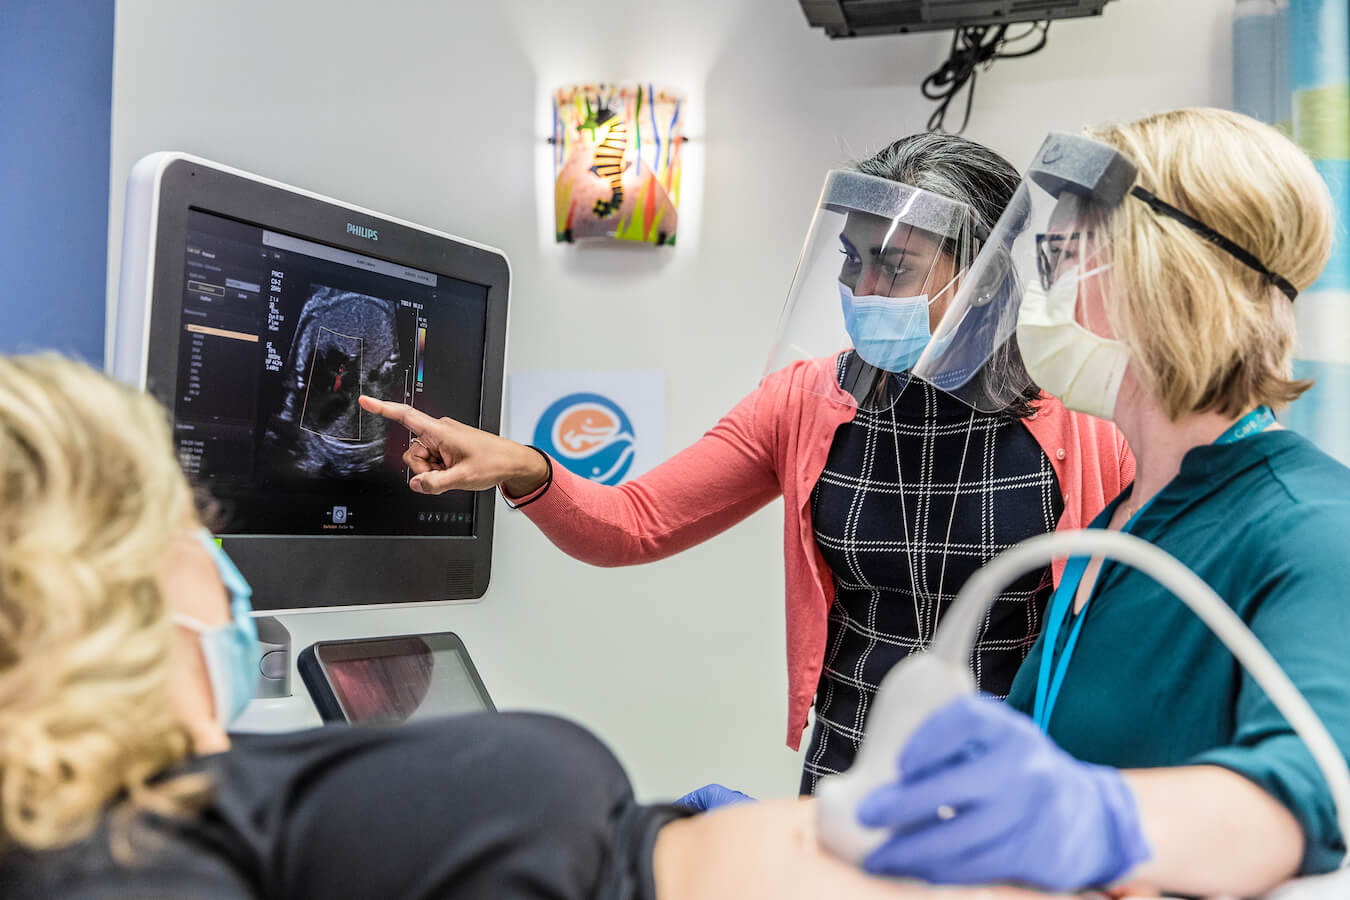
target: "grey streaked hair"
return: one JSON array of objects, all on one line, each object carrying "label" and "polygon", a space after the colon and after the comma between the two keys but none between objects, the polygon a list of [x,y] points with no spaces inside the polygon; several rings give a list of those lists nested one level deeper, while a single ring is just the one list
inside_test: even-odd
[{"label": "grey streaked hair", "polygon": [[1019,173],[1006,159],[987,147],[957,135],[937,132],[915,134],[899,139],[869,158],[854,162],[852,167],[862,173],[904,183],[970,205],[977,214],[982,238],[991,229],[1011,199],[1021,180]]}]

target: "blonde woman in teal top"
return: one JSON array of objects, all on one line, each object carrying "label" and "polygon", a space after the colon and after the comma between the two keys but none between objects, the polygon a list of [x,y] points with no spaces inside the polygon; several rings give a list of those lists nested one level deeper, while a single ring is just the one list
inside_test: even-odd
[{"label": "blonde woman in teal top", "polygon": [[[1004,253],[990,281],[957,295],[917,372],[961,393],[959,377],[991,358],[989,321],[1015,314],[1017,340],[1031,377],[1070,408],[1115,420],[1135,452],[1136,481],[1099,516],[1093,527],[1128,530],[1178,557],[1221,595],[1267,647],[1317,712],[1344,753],[1350,746],[1350,471],[1277,423],[1270,409],[1289,404],[1309,386],[1291,377],[1296,296],[1316,279],[1328,259],[1334,220],[1327,190],[1307,157],[1276,131],[1232,112],[1181,109],[1076,136],[1051,135],[981,255]],[[948,882],[1016,881],[1065,890],[1130,881],[1169,893],[1253,896],[1297,875],[1330,871],[1346,854],[1328,787],[1301,741],[1219,641],[1179,601],[1142,574],[1097,559],[1068,561],[1040,639],[1016,677],[1007,706],[976,697],[955,701],[928,718],[900,752],[897,780],[870,796],[858,810],[862,824],[891,829],[891,838],[865,862],[870,870]]]},{"label": "blonde woman in teal top", "polygon": [[[1194,614],[1149,577],[1124,565],[1106,564],[1098,575],[1087,610],[1067,617],[1050,652],[1045,633],[1016,676],[1008,704],[1036,718],[1040,677],[1058,669],[1077,618],[1084,621],[1047,726],[1051,738],[1076,758],[1131,770],[1168,766],[1216,766],[1249,779],[1285,807],[1273,816],[1286,821],[1291,813],[1305,834],[1301,842],[1288,832],[1276,847],[1304,873],[1330,871],[1345,853],[1328,790],[1304,746],[1255,683],[1241,675],[1232,655]],[[1181,559],[1234,608],[1304,693],[1344,749],[1350,742],[1350,471],[1292,432],[1274,427],[1236,442],[1195,447],[1184,454],[1179,469],[1127,529]],[[1098,517],[1093,528],[1122,519],[1134,495],[1127,491]],[[1225,773],[1197,771],[1197,777],[1225,779]],[[1271,848],[1262,847],[1257,859],[1269,860]],[[1240,831],[1246,821],[1229,823]]]}]

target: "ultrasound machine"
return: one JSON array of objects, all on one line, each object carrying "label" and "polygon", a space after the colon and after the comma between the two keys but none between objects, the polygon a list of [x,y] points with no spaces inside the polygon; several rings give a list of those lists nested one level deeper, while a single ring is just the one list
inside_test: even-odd
[{"label": "ultrasound machine", "polygon": [[[491,574],[494,498],[491,492],[413,493],[401,458],[412,437],[405,428],[359,409],[362,392],[497,432],[500,428],[510,266],[501,251],[185,154],[157,152],[136,163],[128,182],[120,288],[111,367],[117,378],[151,392],[170,412],[181,466],[216,499],[210,526],[250,583],[263,648],[258,697],[235,726],[243,730],[287,730],[336,719],[384,723],[493,706],[450,609],[483,597]],[[401,634],[391,621],[436,624],[435,631]],[[412,607],[435,613],[418,617],[395,612]]]}]

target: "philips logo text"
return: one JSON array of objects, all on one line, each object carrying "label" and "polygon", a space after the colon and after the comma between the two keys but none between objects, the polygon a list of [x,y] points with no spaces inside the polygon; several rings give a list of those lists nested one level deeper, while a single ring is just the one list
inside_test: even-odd
[{"label": "philips logo text", "polygon": [[346,233],[374,241],[378,241],[378,232],[374,229],[350,223],[346,223]]}]

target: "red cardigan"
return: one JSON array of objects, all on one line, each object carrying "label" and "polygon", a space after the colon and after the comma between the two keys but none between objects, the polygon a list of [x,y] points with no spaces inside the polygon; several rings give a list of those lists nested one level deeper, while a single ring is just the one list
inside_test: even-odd
[{"label": "red cardigan", "polygon": [[[648,562],[671,556],[724,531],[781,495],[785,500],[784,537],[787,654],[789,689],[787,746],[797,749],[816,690],[825,653],[828,611],[834,599],[834,578],[815,545],[809,507],[810,495],[823,469],[838,425],[851,421],[856,411],[853,400],[836,385],[834,357],[797,363],[769,376],[696,443],[639,477],[613,488],[588,481],[555,464],[552,485],[521,511],[560,549],[579,560],[604,567]],[[1066,410],[1056,399],[1043,394],[1035,415],[1022,421],[1049,457],[1065,499],[1058,530],[1082,528],[1134,478],[1134,460],[1119,431],[1109,422]],[[1063,563],[1054,568],[1057,581]]]}]

